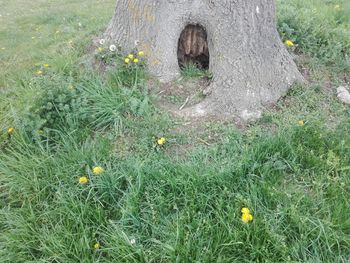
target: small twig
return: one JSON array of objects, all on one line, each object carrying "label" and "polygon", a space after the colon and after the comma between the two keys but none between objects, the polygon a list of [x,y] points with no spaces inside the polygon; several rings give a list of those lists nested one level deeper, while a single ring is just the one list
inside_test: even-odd
[{"label": "small twig", "polygon": [[186,126],[190,124],[192,123],[190,122],[184,122],[186,123],[180,122],[174,122],[175,125],[181,125]]},{"label": "small twig", "polygon": [[160,95],[166,91],[167,90],[163,90],[159,92],[158,91],[157,95]]},{"label": "small twig", "polygon": [[211,144],[200,138],[197,138],[198,140],[208,146],[211,146]]},{"label": "small twig", "polygon": [[186,100],[181,107],[179,109],[180,111],[185,107],[189,100],[189,98],[188,96]]}]

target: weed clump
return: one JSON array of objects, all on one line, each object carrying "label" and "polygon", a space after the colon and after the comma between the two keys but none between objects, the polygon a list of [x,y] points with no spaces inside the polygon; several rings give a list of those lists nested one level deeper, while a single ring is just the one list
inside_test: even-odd
[{"label": "weed clump", "polygon": [[144,70],[137,65],[131,66],[123,64],[123,68],[118,70],[117,73],[111,72],[105,77],[88,72],[81,72],[79,79],[63,77],[53,72],[47,74],[33,79],[30,87],[37,91],[37,95],[26,114],[24,123],[25,129],[30,136],[34,138],[42,137],[56,140],[60,136],[56,133],[84,130],[93,128],[102,130],[113,127],[117,129],[121,129],[124,120],[129,116],[141,117],[151,113],[153,108],[151,102],[147,89],[140,84],[144,82],[145,75]]}]

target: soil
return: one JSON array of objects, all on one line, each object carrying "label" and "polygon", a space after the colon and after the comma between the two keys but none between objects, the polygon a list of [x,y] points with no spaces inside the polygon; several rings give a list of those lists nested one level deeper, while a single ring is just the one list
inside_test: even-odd
[{"label": "soil", "polygon": [[[160,83],[156,80],[153,79],[149,80],[148,87],[152,88],[150,92],[157,96],[156,105],[159,109],[166,112],[172,116],[174,120],[174,125],[169,132],[176,139],[176,143],[166,149],[166,154],[175,158],[183,159],[187,157],[187,153],[196,146],[201,145],[205,147],[209,147],[216,144],[222,137],[222,132],[220,129],[223,125],[227,126],[231,125],[239,129],[244,130],[249,126],[237,118],[233,121],[223,120],[213,117],[184,117],[181,113],[181,111],[202,101],[205,97],[202,92],[209,86],[211,80],[206,77],[188,78],[183,77],[175,81],[168,83]],[[181,138],[188,138],[183,142]]]},{"label": "soil", "polygon": [[171,109],[176,111],[180,111],[185,108],[196,104],[203,100],[205,97],[203,94],[203,90],[209,85],[210,81],[206,76],[201,78],[181,78],[178,80],[169,83],[161,84],[159,93],[158,94],[160,99],[159,102],[159,106],[162,108]]}]

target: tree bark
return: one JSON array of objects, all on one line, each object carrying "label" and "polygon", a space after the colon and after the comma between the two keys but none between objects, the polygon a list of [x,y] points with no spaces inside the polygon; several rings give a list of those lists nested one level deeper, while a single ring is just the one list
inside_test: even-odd
[{"label": "tree bark", "polygon": [[276,28],[275,17],[275,2],[271,0],[222,0],[218,1],[208,0],[118,0],[115,13],[105,33],[106,38],[116,43],[126,50],[138,49],[144,51],[147,57],[149,70],[163,82],[169,82],[179,77],[180,73],[177,54],[179,38],[183,29],[190,24],[198,24],[204,27],[207,33],[208,45],[210,55],[209,69],[214,77],[207,91],[207,97],[200,103],[184,111],[188,114],[198,116],[213,115],[225,117],[238,116],[245,117],[267,105],[276,102],[281,96],[285,95],[288,89],[294,82],[303,80],[292,58],[281,41]]}]

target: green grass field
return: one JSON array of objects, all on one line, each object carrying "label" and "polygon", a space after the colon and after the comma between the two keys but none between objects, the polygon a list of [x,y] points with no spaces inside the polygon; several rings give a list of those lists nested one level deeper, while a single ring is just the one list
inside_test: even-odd
[{"label": "green grass field", "polygon": [[[219,122],[200,123],[191,129],[181,120],[173,118],[156,106],[159,99],[145,68],[141,66],[126,67],[120,56],[108,58],[119,67],[109,67],[104,74],[90,68],[88,58],[92,38],[102,33],[113,13],[115,0],[60,0],[0,1],[0,262],[155,262],[350,262],[350,108],[336,100],[336,87],[349,83],[350,61],[350,3],[346,0],[278,0],[278,28],[283,41],[289,39],[297,44],[291,49],[300,68],[309,80],[309,84],[292,88],[288,94],[272,108],[266,109],[261,119],[239,130],[235,125]],[[242,207],[248,207],[254,219],[248,223],[242,222]],[[189,69],[185,73],[186,78],[202,75]],[[157,138],[166,137],[165,145],[157,145]],[[94,173],[94,167],[103,167],[103,173]],[[102,52],[94,51],[99,58]]]}]

